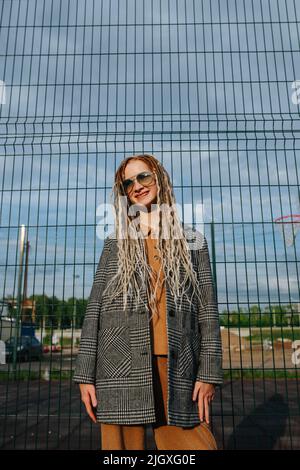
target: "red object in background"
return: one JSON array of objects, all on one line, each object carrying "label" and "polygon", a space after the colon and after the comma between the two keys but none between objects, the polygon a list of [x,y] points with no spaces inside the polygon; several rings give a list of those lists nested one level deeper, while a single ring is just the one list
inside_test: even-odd
[{"label": "red object in background", "polygon": [[51,349],[51,352],[60,352],[62,348],[61,347],[60,345],[52,345],[50,349],[50,346],[44,346],[43,348],[43,352],[45,353],[49,353]]}]

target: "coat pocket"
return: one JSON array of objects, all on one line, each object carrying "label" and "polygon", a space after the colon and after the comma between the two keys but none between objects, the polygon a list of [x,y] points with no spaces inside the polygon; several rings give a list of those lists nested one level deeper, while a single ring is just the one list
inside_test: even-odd
[{"label": "coat pocket", "polygon": [[101,380],[102,377],[111,378],[125,377],[131,374],[132,357],[130,339],[130,330],[128,326],[121,326],[117,327],[105,328],[99,330],[98,341],[98,375]]},{"label": "coat pocket", "polygon": [[179,352],[178,367],[178,372],[181,377],[192,378],[196,377],[198,367],[200,350],[200,335],[192,331],[189,333],[183,333],[181,340]]}]

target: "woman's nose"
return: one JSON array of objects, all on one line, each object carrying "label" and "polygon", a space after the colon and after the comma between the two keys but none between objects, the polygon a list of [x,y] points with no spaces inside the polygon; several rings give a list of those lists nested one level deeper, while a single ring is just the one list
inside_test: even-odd
[{"label": "woman's nose", "polygon": [[141,188],[145,187],[136,180],[134,183],[134,191],[138,191],[142,189]]}]

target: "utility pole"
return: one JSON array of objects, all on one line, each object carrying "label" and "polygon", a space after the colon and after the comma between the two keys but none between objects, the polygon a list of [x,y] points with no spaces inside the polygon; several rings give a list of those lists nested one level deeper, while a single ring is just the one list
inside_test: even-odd
[{"label": "utility pole", "polygon": [[216,261],[215,241],[215,231],[214,224],[213,220],[210,224],[211,233],[212,247],[211,253],[212,269],[212,274],[215,286],[216,294],[216,299],[217,297],[217,280]]},{"label": "utility pole", "polygon": [[18,281],[17,304],[16,320],[14,348],[13,349],[13,369],[14,377],[16,380],[17,366],[17,349],[19,345],[20,324],[22,305],[22,289],[23,267],[24,250],[25,230],[25,225],[22,223],[20,233],[20,251],[19,266]]}]

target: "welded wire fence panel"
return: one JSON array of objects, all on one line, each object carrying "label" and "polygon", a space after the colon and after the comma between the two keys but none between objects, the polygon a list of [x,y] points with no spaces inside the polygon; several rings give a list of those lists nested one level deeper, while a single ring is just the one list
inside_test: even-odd
[{"label": "welded wire fence panel", "polygon": [[[197,210],[203,203],[205,227],[216,285],[222,332],[224,385],[216,394],[212,407],[212,428],[220,448],[299,448],[299,343],[300,335],[299,258],[300,234],[293,233],[293,244],[287,244],[288,231],[298,226],[275,224],[276,217],[300,214],[299,183],[299,157],[300,3],[295,0],[201,0],[98,0],[1,0],[0,5],[0,81],[1,248],[0,253],[1,343],[0,388],[1,448],[8,449],[100,449],[99,428],[88,418],[72,378],[86,304],[103,241],[97,229],[105,236],[113,227],[112,211],[106,219],[103,204],[109,203],[115,169],[125,156],[144,152],[156,155],[170,173],[178,205],[192,204],[195,214],[184,213],[185,223],[194,223]],[[149,449],[154,447],[150,426],[147,435]]]}]

